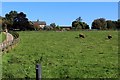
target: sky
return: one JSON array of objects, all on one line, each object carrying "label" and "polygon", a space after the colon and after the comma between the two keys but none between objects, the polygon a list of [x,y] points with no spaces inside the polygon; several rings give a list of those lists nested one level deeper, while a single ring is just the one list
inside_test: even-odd
[{"label": "sky", "polygon": [[49,25],[51,23],[56,23],[56,25],[68,25],[70,26],[75,19],[79,17],[81,17],[84,22],[86,22],[91,28],[91,22],[92,24],[93,20],[100,18],[105,18],[107,20],[117,20],[118,18],[118,2],[2,2],[2,14],[0,15],[5,16],[5,14],[11,12],[9,11],[14,10],[18,12],[24,12],[27,16],[28,19],[32,21],[36,21],[38,19],[41,21],[46,21],[47,25]]},{"label": "sky", "polygon": [[120,2],[118,2],[118,19],[120,19]]},{"label": "sky", "polygon": [[118,2],[120,0],[0,0],[3,2]]}]

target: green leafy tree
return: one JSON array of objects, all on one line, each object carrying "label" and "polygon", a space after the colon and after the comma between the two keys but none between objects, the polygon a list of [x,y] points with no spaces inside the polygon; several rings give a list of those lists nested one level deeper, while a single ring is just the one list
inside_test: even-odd
[{"label": "green leafy tree", "polygon": [[79,22],[79,23],[82,27],[82,29],[89,29],[89,25],[86,24],[88,23],[83,22]]},{"label": "green leafy tree", "polygon": [[51,23],[50,26],[55,28],[56,26],[56,24],[55,23]]},{"label": "green leafy tree", "polygon": [[10,24],[8,20],[6,18],[2,18],[2,30],[9,29],[10,28]]},{"label": "green leafy tree", "polygon": [[26,14],[23,13],[23,12],[19,12],[21,13],[18,13],[16,17],[14,19],[13,27],[21,30],[32,30],[33,29],[30,25],[28,19],[26,18]]},{"label": "green leafy tree", "polygon": [[56,24],[55,23],[51,23],[50,26],[54,28],[56,27]]},{"label": "green leafy tree", "polygon": [[55,23],[51,23],[50,26],[54,29],[52,30],[56,30],[56,24]]},{"label": "green leafy tree", "polygon": [[120,19],[118,19],[117,22],[117,29],[120,30]]},{"label": "green leafy tree", "polygon": [[72,24],[72,28],[75,29],[81,28],[81,27],[78,21],[73,21]]},{"label": "green leafy tree", "polygon": [[14,19],[17,15],[17,11],[10,11],[10,12],[6,14],[4,19],[3,20],[4,24],[3,22],[3,25],[6,24],[8,29],[12,28],[13,27]]},{"label": "green leafy tree", "polygon": [[101,29],[104,29],[102,30],[107,29],[107,24],[105,18],[101,18],[99,19],[101,23]]},{"label": "green leafy tree", "polygon": [[92,29],[101,29],[101,22],[98,20],[94,20],[92,23]]},{"label": "green leafy tree", "polygon": [[2,19],[0,15],[0,33],[2,29]]},{"label": "green leafy tree", "polygon": [[34,29],[30,24],[30,23],[26,17],[26,14],[22,13],[24,12],[17,13],[17,11],[10,11],[9,13],[5,14],[5,16],[6,17],[2,18],[2,27],[4,30],[6,24],[7,26],[8,31],[10,29],[15,29],[26,30],[30,29],[28,30]]},{"label": "green leafy tree", "polygon": [[60,26],[58,24],[56,27],[56,30],[61,30]]},{"label": "green leafy tree", "polygon": [[100,18],[95,20],[92,22],[92,29],[101,29],[99,30],[103,29],[107,29],[107,24],[105,19],[104,18]]},{"label": "green leafy tree", "polygon": [[80,18],[79,16],[76,20],[77,22],[81,22],[82,20],[81,16]]},{"label": "green leafy tree", "polygon": [[72,28],[77,30],[84,29],[89,29],[89,25],[86,24],[88,23],[82,22],[82,21],[81,17],[79,17],[74,21],[72,23]]},{"label": "green leafy tree", "polygon": [[116,25],[115,25],[114,21],[109,20],[105,21],[107,22],[107,29],[116,29]]}]

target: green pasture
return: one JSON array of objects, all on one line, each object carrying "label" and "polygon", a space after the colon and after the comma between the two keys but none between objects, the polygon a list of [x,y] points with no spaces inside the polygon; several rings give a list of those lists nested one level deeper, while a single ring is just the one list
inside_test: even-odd
[{"label": "green pasture", "polygon": [[[37,63],[41,64],[42,68],[42,78],[117,78],[118,76],[118,31],[67,31],[63,32],[47,31],[20,31],[22,32],[18,32],[20,36],[20,41],[15,47],[15,48],[8,52],[2,55],[2,62],[3,70],[2,68],[3,75],[2,73],[3,78],[26,78],[24,77],[31,78],[35,78],[35,67],[36,63]],[[84,39],[78,38],[79,33],[83,33],[86,37]],[[112,35],[112,39],[111,40],[107,39],[107,38],[108,33]]]},{"label": "green pasture", "polygon": [[6,35],[4,33],[0,32],[0,43],[4,41],[6,39]]}]

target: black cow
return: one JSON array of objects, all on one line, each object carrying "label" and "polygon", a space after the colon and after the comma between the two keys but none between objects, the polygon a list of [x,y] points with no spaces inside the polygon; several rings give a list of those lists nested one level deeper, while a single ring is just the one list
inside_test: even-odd
[{"label": "black cow", "polygon": [[108,35],[108,39],[111,39],[113,37],[110,35]]}]

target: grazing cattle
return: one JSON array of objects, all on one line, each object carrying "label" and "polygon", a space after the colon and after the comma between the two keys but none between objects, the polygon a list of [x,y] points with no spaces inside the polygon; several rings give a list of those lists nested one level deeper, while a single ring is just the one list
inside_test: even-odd
[{"label": "grazing cattle", "polygon": [[81,38],[85,38],[85,35],[81,33],[82,34],[79,34],[80,39]]},{"label": "grazing cattle", "polygon": [[110,35],[108,35],[108,39],[111,39],[113,37]]}]

